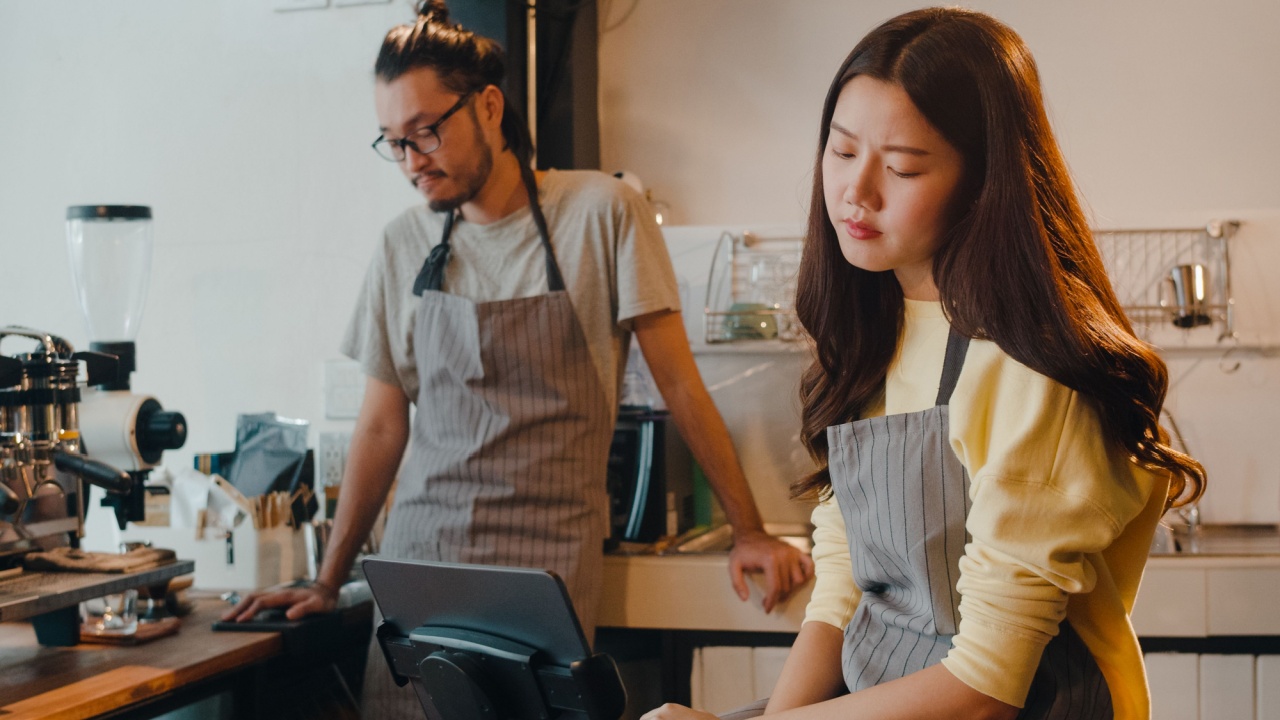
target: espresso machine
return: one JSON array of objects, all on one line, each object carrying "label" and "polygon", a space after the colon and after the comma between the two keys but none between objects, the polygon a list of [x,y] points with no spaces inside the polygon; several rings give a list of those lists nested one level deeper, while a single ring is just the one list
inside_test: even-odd
[{"label": "espresso machine", "polygon": [[0,573],[16,570],[24,553],[75,543],[81,534],[84,511],[83,481],[100,485],[111,494],[124,497],[134,492],[134,480],[124,471],[84,455],[78,412],[82,394],[78,381],[81,363],[85,365],[87,382],[97,382],[115,374],[116,358],[101,353],[77,353],[65,339],[31,329],[13,326],[0,329],[0,344],[11,338],[24,338],[36,342],[31,351],[0,359]]},{"label": "espresso machine", "polygon": [[[134,368],[134,341],[146,293],[151,253],[151,210],[141,206],[78,206],[67,209],[67,243],[77,295],[91,338],[90,351],[76,351],[68,341],[51,333],[18,326],[0,327],[0,353],[22,342],[26,351],[0,356],[0,621],[33,618],[41,644],[75,644],[67,629],[78,625],[75,608],[79,601],[133,587],[152,584],[193,571],[189,560],[143,571],[123,574],[23,571],[23,557],[34,551],[79,546],[86,512],[113,511],[118,526],[144,518],[146,478],[165,450],[183,446],[187,427],[182,414],[165,410],[155,398],[131,392],[129,377]],[[97,485],[106,492],[100,511],[88,506],[89,485]]]}]

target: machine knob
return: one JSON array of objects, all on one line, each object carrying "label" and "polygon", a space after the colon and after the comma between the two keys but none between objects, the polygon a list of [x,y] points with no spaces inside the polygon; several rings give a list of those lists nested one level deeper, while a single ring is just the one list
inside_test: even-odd
[{"label": "machine knob", "polygon": [[157,402],[150,401],[140,410],[137,427],[137,444],[139,451],[148,462],[157,462],[161,453],[165,450],[180,449],[185,443],[187,432],[187,426],[184,416],[179,412],[162,410]]}]

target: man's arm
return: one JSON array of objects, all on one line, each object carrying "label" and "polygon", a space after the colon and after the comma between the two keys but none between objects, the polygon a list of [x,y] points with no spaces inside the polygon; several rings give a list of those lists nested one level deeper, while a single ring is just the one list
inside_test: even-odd
[{"label": "man's arm", "polygon": [[338,589],[344,583],[359,550],[368,536],[394,480],[409,437],[409,400],[400,388],[370,377],[366,381],[365,394],[353,434],[332,532],[315,586],[310,588],[294,588],[272,592],[249,594],[223,618],[247,621],[261,610],[276,607],[288,607],[287,618],[295,619],[314,613],[332,611],[336,605]]},{"label": "man's arm", "polygon": [[682,436],[702,468],[734,531],[734,547],[731,554],[730,571],[734,588],[744,601],[750,596],[742,571],[756,571],[765,573],[766,587],[764,608],[767,612],[812,574],[812,561],[797,549],[765,533],[762,521],[724,422],[705,387],[692,355],[681,313],[663,310],[633,319],[634,331],[657,386]]}]

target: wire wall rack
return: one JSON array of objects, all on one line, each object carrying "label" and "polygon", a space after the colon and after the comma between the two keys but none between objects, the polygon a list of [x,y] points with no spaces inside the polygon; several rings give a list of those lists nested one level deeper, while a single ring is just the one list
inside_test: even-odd
[{"label": "wire wall rack", "polygon": [[[1199,227],[1123,229],[1094,229],[1093,235],[1117,297],[1138,335],[1165,351],[1244,349],[1236,335],[1236,309],[1232,289],[1231,240],[1240,228],[1239,220],[1214,220]],[[762,236],[749,231],[738,233],[724,232],[718,238],[709,273],[704,311],[705,342],[709,344],[769,340],[789,343],[802,341],[806,337],[793,309],[803,238],[794,235]]]},{"label": "wire wall rack", "polygon": [[804,332],[796,316],[794,303],[803,239],[795,236],[762,236],[748,231],[738,234],[726,231],[719,236],[709,273],[704,311],[705,342],[709,344],[742,341],[774,340],[788,343],[802,341]]},{"label": "wire wall rack", "polygon": [[[1234,220],[1215,220],[1199,228],[1094,230],[1094,238],[1119,301],[1140,336],[1165,347],[1175,338],[1184,345],[1205,347],[1236,339],[1230,241],[1241,225]],[[1179,333],[1170,336],[1170,328]]]}]

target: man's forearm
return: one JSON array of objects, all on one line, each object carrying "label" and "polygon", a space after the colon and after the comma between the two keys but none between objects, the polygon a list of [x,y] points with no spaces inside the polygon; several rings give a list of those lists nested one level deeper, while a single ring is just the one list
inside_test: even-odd
[{"label": "man's forearm", "polygon": [[317,579],[318,583],[332,590],[339,588],[349,576],[352,565],[383,506],[398,469],[406,442],[394,434],[383,435],[367,430],[361,432],[358,427],[348,456],[347,467],[329,541]]},{"label": "man's forearm", "polygon": [[683,438],[700,465],[736,534],[740,536],[763,532],[763,525],[725,424],[703,383],[689,345],[680,312],[653,314],[636,319],[636,333],[655,382]]},{"label": "man's forearm", "polygon": [[674,422],[694,457],[702,468],[710,486],[724,510],[728,520],[738,535],[763,532],[763,523],[723,419],[700,381],[693,383],[678,383],[672,387],[662,389]]}]

